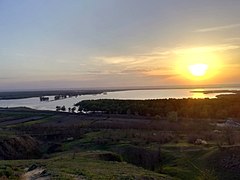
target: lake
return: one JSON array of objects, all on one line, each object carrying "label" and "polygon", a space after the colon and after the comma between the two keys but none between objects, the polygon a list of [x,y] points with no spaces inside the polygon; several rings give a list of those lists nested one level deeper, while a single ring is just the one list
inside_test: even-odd
[{"label": "lake", "polygon": [[[220,93],[206,94],[199,92],[191,92],[191,91],[214,90],[240,90],[240,88],[205,88],[203,89],[165,89],[143,90],[135,90],[117,91],[94,95],[83,95],[75,97],[68,98],[55,101],[41,102],[40,103],[39,97],[22,99],[4,100],[0,100],[0,107],[27,107],[39,110],[55,110],[57,105],[58,106],[63,106],[63,104],[66,108],[71,107],[78,102],[85,100],[108,99],[127,99],[138,100],[155,99],[178,98],[176,99],[185,98],[215,98],[217,94],[218,95],[220,94],[224,94],[225,93]],[[50,100],[53,99],[53,96],[48,98],[50,98]]]}]

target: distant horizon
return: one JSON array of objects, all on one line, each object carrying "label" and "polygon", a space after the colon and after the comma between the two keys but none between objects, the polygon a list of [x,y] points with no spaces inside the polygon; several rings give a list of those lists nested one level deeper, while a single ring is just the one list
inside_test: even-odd
[{"label": "distant horizon", "polygon": [[105,91],[118,90],[144,90],[163,89],[190,89],[213,88],[236,88],[240,87],[240,84],[210,84],[208,85],[171,85],[153,86],[137,86],[119,87],[92,87],[72,88],[46,88],[30,89],[32,88],[26,89],[11,89],[1,90],[0,88],[0,92],[22,92],[41,91],[69,91],[93,90],[101,90]]}]

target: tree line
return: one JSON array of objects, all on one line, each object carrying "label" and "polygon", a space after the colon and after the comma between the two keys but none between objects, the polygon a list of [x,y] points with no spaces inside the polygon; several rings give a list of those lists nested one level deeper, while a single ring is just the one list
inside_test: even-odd
[{"label": "tree line", "polygon": [[98,112],[100,111],[109,114],[129,114],[147,116],[151,116],[166,117],[170,115],[168,114],[176,113],[178,117],[189,118],[210,118],[215,119],[236,118],[240,118],[240,95],[230,95],[212,99],[207,98],[205,99],[194,99],[190,98],[180,99],[167,99],[145,100],[119,100],[109,99],[93,100],[89,100],[81,101],[75,105],[79,107],[78,111],[87,111]]}]

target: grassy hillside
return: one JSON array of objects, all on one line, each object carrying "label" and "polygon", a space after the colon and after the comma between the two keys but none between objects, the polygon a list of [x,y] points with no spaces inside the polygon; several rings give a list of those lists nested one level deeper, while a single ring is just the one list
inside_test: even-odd
[{"label": "grassy hillside", "polygon": [[[184,119],[176,121],[169,120],[167,117],[159,119],[154,117],[117,115],[84,115],[58,112],[36,111],[28,109],[8,109],[0,111],[0,149],[3,160],[0,161],[0,177],[12,179],[17,179],[37,173],[33,176],[44,176],[45,178],[60,179],[154,179],[205,179],[209,180],[214,179],[235,179],[240,177],[238,170],[240,168],[239,129],[218,126],[219,122],[215,120],[207,119],[203,121],[199,119]],[[22,137],[28,137],[27,139],[21,140]],[[28,151],[29,157],[24,153]]]}]

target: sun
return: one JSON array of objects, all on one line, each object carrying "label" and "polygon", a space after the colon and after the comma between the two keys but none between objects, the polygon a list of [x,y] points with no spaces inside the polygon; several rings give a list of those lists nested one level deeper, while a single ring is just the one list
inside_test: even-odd
[{"label": "sun", "polygon": [[188,69],[192,75],[197,77],[201,77],[205,75],[206,75],[207,71],[209,67],[207,64],[191,64],[193,65],[189,65],[188,68]]},{"label": "sun", "polygon": [[211,83],[216,81],[220,74],[223,66],[222,61],[223,63],[222,57],[218,54],[209,50],[207,50],[204,48],[189,48],[191,49],[182,50],[176,53],[175,56],[175,66],[174,71],[179,75],[177,78],[184,83],[199,84]]}]

